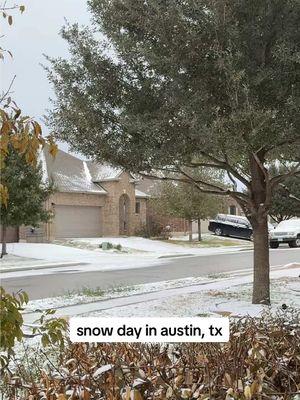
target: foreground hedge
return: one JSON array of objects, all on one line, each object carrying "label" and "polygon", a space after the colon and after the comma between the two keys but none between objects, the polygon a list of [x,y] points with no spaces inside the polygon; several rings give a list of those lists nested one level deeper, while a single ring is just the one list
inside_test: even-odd
[{"label": "foreground hedge", "polygon": [[7,371],[3,377],[2,390],[5,398],[34,400],[47,399],[51,400],[78,399],[88,400],[93,399],[129,400],[154,399],[292,399],[300,400],[300,380],[299,311],[285,310],[275,316],[267,315],[260,319],[247,318],[231,321],[231,342],[224,344],[190,344],[170,345],[132,344],[68,344],[62,352],[30,354],[28,349],[12,368],[15,372]]}]

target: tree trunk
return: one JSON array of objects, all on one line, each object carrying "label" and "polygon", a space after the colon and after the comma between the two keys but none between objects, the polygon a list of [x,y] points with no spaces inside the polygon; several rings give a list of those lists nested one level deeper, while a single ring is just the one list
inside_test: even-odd
[{"label": "tree trunk", "polygon": [[269,177],[267,171],[264,166],[265,159],[263,151],[250,158],[250,165],[252,181],[252,209],[251,222],[253,230],[254,252],[254,276],[252,302],[254,304],[270,304],[270,275],[269,252],[268,218],[268,212],[270,208],[271,191],[269,181]]},{"label": "tree trunk", "polygon": [[270,304],[270,279],[269,250],[268,225],[267,216],[261,218],[257,223],[253,224],[254,256],[254,274],[253,289],[252,304]]},{"label": "tree trunk", "polygon": [[6,247],[6,226],[4,225],[2,225],[2,243],[1,258],[5,255],[7,254]]},{"label": "tree trunk", "polygon": [[192,242],[193,238],[192,225],[192,220],[190,220],[188,221],[189,227],[189,242]]},{"label": "tree trunk", "polygon": [[198,241],[202,241],[201,228],[201,219],[199,218],[197,219],[198,227]]}]

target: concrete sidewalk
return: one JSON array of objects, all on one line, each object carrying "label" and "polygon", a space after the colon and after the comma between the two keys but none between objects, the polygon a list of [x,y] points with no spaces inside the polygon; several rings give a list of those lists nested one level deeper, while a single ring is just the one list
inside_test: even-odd
[{"label": "concrete sidewalk", "polygon": [[[192,295],[197,294],[200,296],[208,291],[222,291],[234,288],[242,287],[252,282],[253,279],[252,270],[248,269],[226,274],[224,276],[217,278],[204,277],[200,280],[194,278],[182,285],[172,287],[164,286],[162,282],[156,285],[149,291],[136,292],[133,288],[123,295],[109,296],[104,291],[103,299],[79,303],[67,304],[63,304],[57,307],[55,316],[69,318],[75,316],[86,316],[98,312],[130,306],[144,307],[146,313],[149,302],[158,301],[163,301],[164,299],[173,298],[184,295]],[[292,263],[290,264],[271,267],[271,279],[281,279],[289,276],[297,282],[297,287],[292,290],[300,291],[300,284],[296,281],[298,280],[300,263]],[[23,314],[25,324],[33,324],[41,315],[41,309],[34,311],[24,311]],[[220,311],[217,305],[217,300],[215,305],[216,311]],[[249,310],[254,305],[248,304]],[[142,289],[148,285],[140,285]]]}]

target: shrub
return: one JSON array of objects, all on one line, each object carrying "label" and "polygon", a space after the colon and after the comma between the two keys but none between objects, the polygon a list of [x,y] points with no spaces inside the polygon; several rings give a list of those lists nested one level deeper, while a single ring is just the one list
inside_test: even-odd
[{"label": "shrub", "polygon": [[42,345],[46,347],[46,346],[54,344],[62,350],[64,347],[65,339],[65,334],[67,327],[66,319],[51,317],[56,311],[51,309],[43,311],[40,317],[32,329],[32,333],[25,333],[23,321],[22,312],[29,299],[27,293],[21,290],[16,293],[10,294],[2,287],[0,287],[0,375],[3,370],[8,368],[11,359],[14,355],[14,348],[17,341],[21,342],[24,337],[33,337],[37,336],[41,338]]},{"label": "shrub", "polygon": [[139,344],[97,344],[93,343],[69,344],[65,349],[62,357],[49,364],[46,370],[41,362],[39,373],[33,376],[27,373],[5,376],[3,390],[7,398],[15,398],[36,400],[41,399],[98,399],[133,400],[152,399],[224,399],[228,400],[281,399],[297,399],[296,395],[299,391],[300,380],[299,311],[286,309],[274,316],[265,314],[262,319],[244,318],[232,321],[230,342],[223,344],[219,343],[201,344],[191,343],[171,345]]},{"label": "shrub", "polygon": [[119,251],[123,250],[122,249],[122,248],[121,244],[119,244],[115,245],[110,242],[103,242],[99,244],[99,248],[103,249],[104,250],[108,250],[115,249]]}]

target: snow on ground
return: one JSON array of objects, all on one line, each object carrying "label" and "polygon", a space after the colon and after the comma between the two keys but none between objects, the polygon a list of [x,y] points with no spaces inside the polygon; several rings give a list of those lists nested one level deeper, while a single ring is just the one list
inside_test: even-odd
[{"label": "snow on ground", "polygon": [[[35,262],[27,264],[28,270],[23,271],[5,272],[1,273],[2,278],[33,275],[40,275],[52,273],[56,273],[58,269],[66,272],[69,270],[74,270],[74,266],[65,266],[64,263],[69,262],[76,263],[76,271],[80,272],[118,270],[122,269],[143,268],[160,264],[167,261],[164,259],[159,259],[150,253],[143,253],[138,257],[134,254],[113,253],[101,251],[97,252],[92,250],[84,250],[66,246],[61,246],[56,244],[36,243],[11,243],[7,245],[8,251],[12,255],[29,259],[35,259]],[[41,269],[35,270],[34,265],[37,259],[57,264],[47,269]],[[18,262],[15,267],[19,266]]]},{"label": "snow on ground", "polygon": [[0,261],[0,265],[1,269],[4,268],[24,266],[29,265],[36,264],[38,260],[34,258],[24,257],[19,256],[12,254],[7,254],[7,255],[3,257]]},{"label": "snow on ground", "polygon": [[[67,245],[43,243],[8,243],[7,248],[9,254],[16,257],[15,260],[19,257],[23,257],[23,261],[27,260],[26,265],[30,266],[30,260],[39,260],[45,262],[58,263],[72,262],[86,264],[75,269],[88,270],[106,270],[137,268],[152,266],[156,264],[164,262],[166,257],[179,256],[223,254],[240,251],[245,248],[233,246],[231,247],[189,248],[164,242],[136,237],[131,237],[127,238],[83,238],[76,239],[76,243],[86,243],[88,247],[78,248],[73,245]],[[106,251],[99,248],[99,244],[108,241],[115,245],[121,244],[123,251],[118,251],[114,250]],[[40,274],[45,273],[42,271],[27,271],[27,274]],[[124,249],[132,249],[139,252],[138,258],[134,251],[124,252]],[[21,264],[16,261],[16,267]],[[9,266],[14,267],[13,261]],[[34,269],[34,261],[32,266]]]},{"label": "snow on ground", "polygon": [[300,307],[300,280],[299,276],[300,270],[300,265],[299,268],[279,270],[272,273],[271,289],[272,307],[251,304],[252,282],[252,276],[228,279],[229,278],[222,278],[212,283],[201,286],[201,290],[196,293],[180,294],[170,297],[161,298],[153,301],[141,302],[135,304],[113,308],[91,313],[87,313],[83,316],[97,316],[140,317],[144,316],[153,317],[157,316],[164,317],[168,317],[172,316],[183,317],[223,315],[245,315],[258,316],[265,310],[270,309],[274,311],[283,304],[289,307]]},{"label": "snow on ground", "polygon": [[[204,233],[201,235],[203,241],[208,242],[217,240],[220,241],[232,242],[235,244],[243,245],[244,246],[252,246],[252,242],[248,240],[244,239],[226,236],[218,236],[214,234],[208,233]],[[189,241],[189,235],[183,235],[177,236],[175,235],[170,238],[171,242],[172,240],[177,241],[177,240],[184,241]],[[192,238],[193,236],[193,240],[198,240],[198,233],[193,233]]]},{"label": "snow on ground", "polygon": [[130,286],[118,287],[113,287],[109,290],[93,289],[84,288],[79,292],[71,292],[59,297],[41,299],[30,301],[26,307],[26,311],[45,310],[51,308],[56,308],[79,304],[86,304],[92,302],[116,298],[133,296],[136,295],[161,291],[184,287],[210,281],[210,277],[199,277],[195,278],[192,277],[188,278],[164,281]]},{"label": "snow on ground", "polygon": [[[153,317],[158,316],[183,316],[230,315],[248,315],[256,316],[269,307],[251,304],[252,281],[252,274],[248,271],[237,271],[239,272],[196,278],[192,277],[183,279],[133,286],[133,287],[116,288],[103,292],[92,291],[66,296],[56,298],[31,301],[26,308],[26,312],[41,309],[62,307],[59,311],[59,315],[104,316],[136,317],[141,316]],[[285,303],[287,306],[300,307],[300,264],[291,264],[284,267],[272,268],[271,277],[271,288],[272,310]]]},{"label": "snow on ground", "polygon": [[179,245],[165,241],[148,239],[140,237],[102,237],[100,238],[77,238],[73,240],[79,243],[85,243],[97,247],[101,243],[105,242],[109,242],[115,245],[120,244],[124,250],[134,250],[140,252],[147,252],[157,256],[166,255],[172,255],[189,254],[198,255],[205,254],[205,255],[214,253],[218,254],[220,252],[230,252],[239,250],[240,248],[244,248],[243,243],[239,246],[212,248],[188,247]]}]

